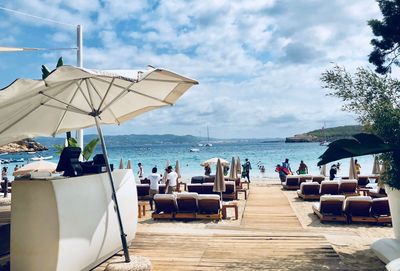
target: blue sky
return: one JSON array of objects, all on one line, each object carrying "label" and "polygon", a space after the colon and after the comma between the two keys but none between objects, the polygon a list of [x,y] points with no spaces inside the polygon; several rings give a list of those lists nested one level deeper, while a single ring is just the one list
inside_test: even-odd
[{"label": "blue sky", "polygon": [[[73,26],[60,25],[22,16],[0,10],[0,46],[36,47],[51,48],[76,46],[76,30],[74,25],[82,24],[84,28],[84,68],[115,69],[144,68],[149,64],[156,67],[166,68],[198,80],[200,84],[187,92],[175,106],[147,113],[118,127],[105,127],[106,134],[157,134],[170,133],[182,135],[188,134],[205,136],[208,125],[212,137],[225,138],[254,138],[283,137],[323,127],[324,121],[328,127],[355,123],[354,116],[341,110],[340,100],[326,96],[319,80],[321,73],[336,63],[352,71],[359,66],[368,66],[367,56],[371,50],[369,43],[373,35],[367,24],[367,20],[381,17],[377,3],[373,0],[333,1],[315,0],[213,1],[209,0],[197,1],[133,1],[115,0],[105,1],[91,0],[81,1],[77,0],[63,1],[14,0],[2,2],[0,6],[66,23]],[[63,56],[66,64],[76,64],[76,52],[70,50],[15,53],[0,53],[0,86],[4,87],[17,78],[41,78],[40,66],[44,64],[53,69],[58,57]]]}]

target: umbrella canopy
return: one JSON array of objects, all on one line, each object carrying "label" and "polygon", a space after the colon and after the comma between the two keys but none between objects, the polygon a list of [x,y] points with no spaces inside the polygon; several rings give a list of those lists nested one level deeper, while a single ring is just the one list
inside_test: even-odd
[{"label": "umbrella canopy", "polygon": [[357,179],[357,172],[355,167],[355,163],[353,157],[350,159],[349,174],[349,179]]},{"label": "umbrella canopy", "polygon": [[242,170],[242,168],[239,156],[238,156],[236,160],[236,165],[237,175],[240,176],[241,176]]},{"label": "umbrella canopy", "polygon": [[179,179],[180,177],[181,179],[180,165],[179,161],[177,159],[175,167],[175,171],[177,174]]},{"label": "umbrella canopy", "polygon": [[148,111],[158,108],[172,105],[192,86],[198,82],[163,69],[108,71],[91,70],[67,66],[61,66],[54,71],[44,80],[18,79],[0,92],[0,114],[3,118],[0,122],[0,146],[21,139],[42,136],[53,136],[57,134],[77,129],[95,126],[94,116],[100,124],[119,124]]},{"label": "umbrella canopy", "polygon": [[326,176],[326,164],[325,164],[321,166],[320,170],[320,174],[324,176]]},{"label": "umbrella canopy", "polygon": [[127,163],[126,169],[132,169],[133,168],[132,165],[132,161],[129,159]]},{"label": "umbrella canopy", "polygon": [[217,164],[218,160],[219,160],[222,166],[229,166],[229,162],[221,158],[217,158],[215,157],[210,159],[209,159],[205,161],[200,164],[201,166],[205,166],[206,164],[210,165],[213,164]]},{"label": "umbrella canopy", "polygon": [[230,167],[230,171],[229,178],[231,179],[235,179],[237,178],[237,174],[236,165],[235,159],[233,156],[232,159]]},{"label": "umbrella canopy", "polygon": [[379,160],[377,155],[375,155],[374,160],[372,172],[372,174],[380,174],[380,169]]},{"label": "umbrella canopy", "polygon": [[224,177],[222,164],[220,160],[218,158],[216,168],[216,173],[214,181],[213,192],[219,192],[221,195],[221,201],[222,199],[222,193],[226,191],[225,182]]},{"label": "umbrella canopy", "polygon": [[117,199],[114,184],[103,135],[100,124],[120,124],[148,111],[162,107],[173,105],[189,88],[199,82],[169,71],[161,69],[113,71],[90,70],[71,66],[61,66],[49,74],[45,80],[18,79],[0,92],[0,146],[5,144],[25,138],[29,138],[41,136],[53,136],[57,134],[73,130],[96,126],[104,156],[112,192],[112,197],[118,219],[122,246],[126,261],[130,262],[126,236],[124,232]]},{"label": "umbrella canopy", "polygon": [[124,167],[123,161],[121,157],[119,164],[119,169],[123,169]]},{"label": "umbrella canopy", "polygon": [[39,161],[30,163],[24,166],[13,172],[13,176],[24,176],[30,174],[30,173],[35,171],[48,172],[52,173],[55,172],[57,165],[55,163],[42,160]]},{"label": "umbrella canopy", "polygon": [[169,160],[167,160],[166,163],[164,170],[164,173],[162,178],[162,182],[165,183],[166,183],[167,179],[168,172],[166,170],[170,165]]},{"label": "umbrella canopy", "polygon": [[340,139],[333,142],[328,145],[328,149],[319,157],[320,161],[318,162],[318,166],[326,164],[340,159],[371,154],[375,154],[396,151],[400,151],[400,146],[386,143],[380,138],[372,134],[361,133],[353,135],[353,139]]}]

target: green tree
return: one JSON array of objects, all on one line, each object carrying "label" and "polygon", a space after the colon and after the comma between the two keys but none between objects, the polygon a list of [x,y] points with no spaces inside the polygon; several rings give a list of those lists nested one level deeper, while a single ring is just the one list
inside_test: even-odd
[{"label": "green tree", "polygon": [[[360,122],[364,125],[366,130],[381,137],[384,141],[391,144],[400,145],[400,81],[389,77],[379,75],[368,69],[362,68],[358,68],[355,74],[351,74],[341,67],[335,66],[334,68],[323,73],[321,79],[323,88],[332,90],[328,95],[336,97],[344,101],[343,109],[356,114]],[[400,152],[395,152],[380,155],[387,166],[385,173],[381,178],[390,186],[400,189]]]},{"label": "green tree", "polygon": [[377,0],[380,9],[383,16],[383,20],[372,19],[368,23],[376,37],[370,41],[374,48],[373,49],[369,56],[369,62],[375,65],[376,67],[375,71],[381,74],[390,73],[392,64],[400,66],[400,63],[398,58],[400,54],[400,0]]}]

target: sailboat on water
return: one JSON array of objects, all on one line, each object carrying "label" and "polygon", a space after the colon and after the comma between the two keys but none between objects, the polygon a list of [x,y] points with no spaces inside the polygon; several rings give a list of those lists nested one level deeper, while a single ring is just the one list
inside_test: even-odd
[{"label": "sailboat on water", "polygon": [[207,142],[205,145],[207,147],[212,147],[213,146],[210,142],[209,132],[209,128],[207,125],[207,139],[208,137]]},{"label": "sailboat on water", "polygon": [[327,146],[331,143],[327,140],[327,138],[325,130],[325,123],[324,121],[324,125],[321,130],[322,130],[323,136],[324,136],[324,140],[320,142],[320,145],[323,146]]}]

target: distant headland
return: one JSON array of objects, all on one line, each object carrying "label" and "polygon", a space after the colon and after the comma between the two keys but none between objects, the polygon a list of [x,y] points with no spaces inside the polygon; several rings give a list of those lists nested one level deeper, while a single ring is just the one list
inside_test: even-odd
[{"label": "distant headland", "polygon": [[309,142],[319,142],[328,141],[330,142],[338,139],[351,137],[353,135],[359,133],[363,131],[363,126],[359,125],[349,125],[345,126],[341,126],[329,128],[314,130],[306,133],[300,134],[295,135],[291,137],[287,137],[284,141],[288,143]]}]

